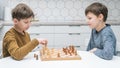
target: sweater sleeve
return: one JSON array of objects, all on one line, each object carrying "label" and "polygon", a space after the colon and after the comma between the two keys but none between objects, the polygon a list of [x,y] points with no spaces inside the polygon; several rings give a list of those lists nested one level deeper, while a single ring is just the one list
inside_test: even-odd
[{"label": "sweater sleeve", "polygon": [[114,36],[113,38],[112,34],[107,33],[103,35],[103,41],[104,45],[103,49],[98,49],[93,53],[96,55],[102,58],[107,60],[111,60],[114,54],[114,50],[115,48],[114,47],[116,42],[115,41]]},{"label": "sweater sleeve", "polygon": [[18,47],[17,43],[15,39],[12,39],[10,40],[9,40],[8,44],[9,42],[8,48],[7,46],[8,51],[13,58],[17,60],[21,60],[22,59],[31,51],[40,43],[36,40],[38,39],[34,39],[23,46],[22,47]]}]

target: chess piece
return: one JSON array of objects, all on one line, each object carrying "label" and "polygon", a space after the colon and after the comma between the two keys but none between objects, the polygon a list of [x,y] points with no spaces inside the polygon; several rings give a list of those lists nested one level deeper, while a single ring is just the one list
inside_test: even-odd
[{"label": "chess piece", "polygon": [[34,54],[34,57],[37,61],[38,59],[38,55],[36,54]]},{"label": "chess piece", "polygon": [[57,57],[60,57],[60,53],[59,54],[58,52]]},{"label": "chess piece", "polygon": [[71,50],[69,48],[68,52],[70,55],[71,57],[72,55]]},{"label": "chess piece", "polygon": [[67,47],[65,48],[63,48],[63,52],[67,55],[68,54],[67,50],[68,51]]},{"label": "chess piece", "polygon": [[77,55],[77,52],[76,49],[74,54]]},{"label": "chess piece", "polygon": [[36,57],[36,60],[38,60],[38,54]]},{"label": "chess piece", "polygon": [[75,49],[74,46],[71,46],[72,52],[73,53]]}]

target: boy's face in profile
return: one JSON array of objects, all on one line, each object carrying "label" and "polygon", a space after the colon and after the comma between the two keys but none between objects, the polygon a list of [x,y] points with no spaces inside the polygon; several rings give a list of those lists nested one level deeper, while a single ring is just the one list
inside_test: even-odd
[{"label": "boy's face in profile", "polygon": [[87,24],[88,24],[90,28],[95,29],[93,28],[97,28],[100,23],[101,19],[102,21],[101,14],[98,16],[97,16],[94,14],[90,12],[88,12],[87,16],[86,14],[87,20]]},{"label": "boy's face in profile", "polygon": [[32,17],[28,18],[19,20],[15,19],[17,18],[13,19],[13,20],[15,27],[21,31],[25,31],[30,27],[31,23]]}]

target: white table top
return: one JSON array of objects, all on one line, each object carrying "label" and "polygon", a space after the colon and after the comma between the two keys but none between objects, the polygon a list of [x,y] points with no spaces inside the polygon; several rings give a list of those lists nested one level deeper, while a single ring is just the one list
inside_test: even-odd
[{"label": "white table top", "polygon": [[80,68],[119,68],[120,66],[120,57],[116,56],[114,56],[112,60],[105,60],[100,58],[96,56],[92,53],[91,53],[84,51],[78,51],[78,52],[82,59],[80,60],[66,60],[62,61],[64,60],[60,61],[62,60],[56,61],[41,61],[39,57],[39,60],[37,60],[34,58],[34,54],[37,53],[35,54],[39,54],[39,52],[33,52],[29,53],[23,60],[19,61],[15,60],[10,57],[5,58],[1,59],[0,60],[0,68],[2,67],[3,68],[10,68],[8,67],[13,68],[75,68],[73,67]]}]

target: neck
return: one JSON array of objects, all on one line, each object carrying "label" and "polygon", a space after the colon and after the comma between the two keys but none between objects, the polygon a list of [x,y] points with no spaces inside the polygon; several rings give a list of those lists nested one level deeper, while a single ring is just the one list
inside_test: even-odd
[{"label": "neck", "polygon": [[97,32],[98,32],[103,29],[106,25],[105,26],[105,22],[101,22],[101,24],[96,28]]},{"label": "neck", "polygon": [[23,35],[24,35],[24,31],[20,30],[17,26],[12,27],[18,32],[22,34]]}]

